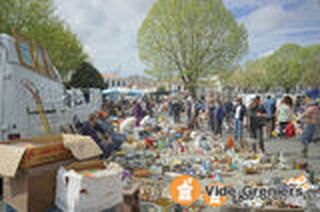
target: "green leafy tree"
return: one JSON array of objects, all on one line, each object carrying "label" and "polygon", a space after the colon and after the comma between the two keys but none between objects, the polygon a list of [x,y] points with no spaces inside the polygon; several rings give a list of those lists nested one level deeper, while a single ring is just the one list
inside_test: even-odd
[{"label": "green leafy tree", "polygon": [[87,59],[87,54],[84,52],[82,44],[80,43],[75,34],[71,31],[70,27],[57,18],[53,18],[49,23],[41,26],[37,28],[31,29],[28,35],[32,37],[43,45],[47,49],[54,64],[58,69],[64,79],[68,74],[71,71],[77,70],[82,63]]},{"label": "green leafy tree", "polygon": [[273,55],[269,56],[266,63],[266,67],[268,74],[268,80],[273,83],[273,87],[279,87],[285,89],[286,92],[290,92],[297,85],[301,79],[303,68],[303,63],[299,63],[299,52],[301,49],[301,47],[295,44],[286,44],[276,51]]},{"label": "green leafy tree", "polygon": [[230,85],[235,88],[239,88],[243,90],[254,90],[269,91],[270,89],[277,90],[280,88],[285,89],[287,93],[298,85],[302,85],[306,87],[318,88],[320,84],[320,77],[319,73],[320,67],[320,45],[313,45],[305,47],[301,47],[295,44],[286,44],[280,48],[273,54],[267,57],[257,59],[253,61],[247,61],[243,66],[228,73],[228,72],[222,74],[221,78],[224,84]]},{"label": "green leafy tree", "polygon": [[317,88],[320,86],[320,73],[319,75],[320,67],[320,45],[313,45],[302,49],[299,53],[299,61],[303,66],[303,70],[301,80],[301,84],[308,87]]},{"label": "green leafy tree", "polygon": [[242,69],[237,69],[230,77],[229,82],[232,87],[240,89],[244,91],[244,92],[248,92],[249,90],[249,89],[253,87],[252,82],[252,78],[255,76],[250,75],[246,70]]},{"label": "green leafy tree", "polygon": [[241,57],[245,54],[248,48],[247,41],[247,32],[244,26],[237,23],[231,12],[227,10],[221,0],[158,0],[153,6],[143,23],[139,31],[138,38],[138,46],[141,60],[151,69],[157,72],[166,70],[181,78],[186,87],[193,92],[197,86],[198,80],[209,75],[229,68],[238,62]]},{"label": "green leafy tree", "polygon": [[251,61],[247,61],[242,67],[238,67],[232,71],[228,72],[226,72],[222,75],[221,76],[222,81],[224,84],[233,88],[237,88],[242,90],[245,92],[247,92],[251,90],[258,91],[256,90],[266,91],[270,89],[271,87],[271,83],[268,79],[267,73],[265,68],[264,67],[265,59],[257,59],[259,60]]},{"label": "green leafy tree", "polygon": [[170,72],[166,70],[162,70],[159,68],[160,69],[154,68],[152,69],[147,69],[143,72],[146,74],[154,78],[159,82],[162,83],[167,81],[171,79],[173,78],[171,77],[174,77],[171,72]]},{"label": "green leafy tree", "polygon": [[0,0],[0,31],[4,33],[11,34],[12,29],[16,29],[23,33],[29,32],[30,27],[36,26],[49,20],[54,13],[53,0],[32,0],[34,1],[26,0]]},{"label": "green leafy tree", "polygon": [[69,86],[77,88],[106,88],[102,75],[99,72],[93,65],[87,62],[84,62],[77,71],[74,72],[71,79]]},{"label": "green leafy tree", "polygon": [[272,86],[273,85],[271,80],[269,79],[269,75],[266,69],[266,59],[262,58],[254,61],[249,61],[244,65],[245,72],[243,76],[243,77],[248,78],[250,87],[260,91],[268,91]]},{"label": "green leafy tree", "polygon": [[26,36],[39,43],[48,50],[50,56],[53,63],[59,70],[63,78],[68,75],[69,71],[75,70],[84,62],[87,57],[80,42],[67,24],[58,17],[55,13],[54,0],[0,0],[0,33],[12,34],[12,30],[14,29],[21,34]]}]

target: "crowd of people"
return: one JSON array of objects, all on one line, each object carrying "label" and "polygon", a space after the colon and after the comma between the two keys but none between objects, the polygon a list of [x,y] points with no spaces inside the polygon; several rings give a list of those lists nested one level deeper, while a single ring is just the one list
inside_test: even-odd
[{"label": "crowd of people", "polygon": [[289,96],[285,96],[280,99],[268,95],[264,100],[259,95],[252,98],[249,103],[244,103],[243,98],[239,97],[232,99],[224,99],[218,96],[214,97],[206,97],[202,96],[198,98],[190,96],[172,96],[164,98],[151,98],[145,97],[131,100],[125,99],[114,101],[105,101],[99,112],[91,114],[89,119],[86,123],[81,123],[75,119],[77,129],[80,134],[91,136],[101,148],[104,152],[103,158],[108,158],[112,152],[120,149],[122,144],[127,138],[127,133],[122,130],[115,130],[112,121],[115,117],[118,120],[128,119],[128,123],[133,120],[133,127],[139,127],[152,118],[167,117],[175,124],[185,124],[191,130],[211,131],[213,139],[221,139],[225,135],[232,135],[235,144],[241,147],[248,145],[256,152],[266,153],[265,143],[265,139],[271,139],[275,137],[280,137],[284,139],[301,136],[301,141],[303,145],[302,155],[306,158],[308,154],[308,144],[315,139],[320,121],[320,106],[312,92],[307,92],[301,101],[294,100]]}]

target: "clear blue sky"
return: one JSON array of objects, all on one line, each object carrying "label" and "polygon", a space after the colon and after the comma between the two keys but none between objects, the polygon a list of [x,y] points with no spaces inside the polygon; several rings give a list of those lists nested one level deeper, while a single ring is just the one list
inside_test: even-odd
[{"label": "clear blue sky", "polygon": [[[120,70],[122,75],[143,74],[144,66],[139,60],[138,55],[138,50],[136,44],[136,38],[139,27],[155,0],[92,0],[88,1],[76,0],[56,0],[59,15],[65,19],[76,33],[87,51],[93,64],[102,72],[116,71]],[[317,43],[320,44],[320,0],[223,0],[227,8],[231,10],[238,22],[244,23],[249,32],[249,42],[250,50],[246,58],[252,59],[268,55],[285,43],[296,43],[304,46]]]}]

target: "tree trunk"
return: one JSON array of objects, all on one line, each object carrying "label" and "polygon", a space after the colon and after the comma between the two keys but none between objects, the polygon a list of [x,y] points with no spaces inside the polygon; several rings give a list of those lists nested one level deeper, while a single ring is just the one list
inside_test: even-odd
[{"label": "tree trunk", "polygon": [[186,87],[193,98],[196,98],[197,94],[196,96],[196,89],[197,87],[189,83],[186,83],[185,86]]},{"label": "tree trunk", "polygon": [[291,90],[291,88],[285,88],[286,93],[289,94]]}]

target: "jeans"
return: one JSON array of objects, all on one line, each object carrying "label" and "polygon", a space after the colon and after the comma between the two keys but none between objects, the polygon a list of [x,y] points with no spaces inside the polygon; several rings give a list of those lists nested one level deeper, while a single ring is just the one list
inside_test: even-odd
[{"label": "jeans", "polygon": [[316,130],[316,124],[307,124],[304,129],[303,133],[301,137],[302,144],[305,146],[307,146],[312,140]]},{"label": "jeans", "polygon": [[190,111],[189,110],[187,114],[188,120],[187,121],[188,123],[186,124],[190,125],[192,121],[192,112]]},{"label": "jeans", "polygon": [[275,123],[276,121],[275,116],[270,117],[268,118],[269,120],[267,124],[267,130],[268,138],[274,137],[273,136],[272,134],[276,127],[276,123]]},{"label": "jeans", "polygon": [[18,211],[9,205],[6,205],[5,208],[5,212],[16,212]]},{"label": "jeans", "polygon": [[112,141],[114,146],[114,150],[119,151],[121,147],[121,145],[125,142],[123,141],[127,140],[127,136],[124,134],[117,133],[113,133],[112,136]]},{"label": "jeans", "polygon": [[102,159],[106,159],[110,157],[110,156],[114,150],[114,145],[112,144],[106,144],[108,145],[104,145],[103,150],[103,152]]},{"label": "jeans", "polygon": [[214,130],[215,135],[223,134],[222,133],[222,128],[223,120],[214,119],[216,120],[214,120],[215,126],[214,124],[215,129]]},{"label": "jeans", "polygon": [[[263,126],[260,126],[256,127],[252,127],[250,131],[251,137],[252,138],[256,140],[258,140],[259,144],[259,146],[262,152],[264,153],[265,151],[263,135]],[[255,143],[253,146],[254,153],[255,152],[257,152],[256,145]]]},{"label": "jeans", "polygon": [[174,119],[174,123],[180,123],[180,113],[178,112],[174,112],[173,115]]},{"label": "jeans", "polygon": [[243,135],[243,124],[241,120],[239,119],[235,119],[234,122],[234,140],[237,141],[239,140],[242,141]]}]

